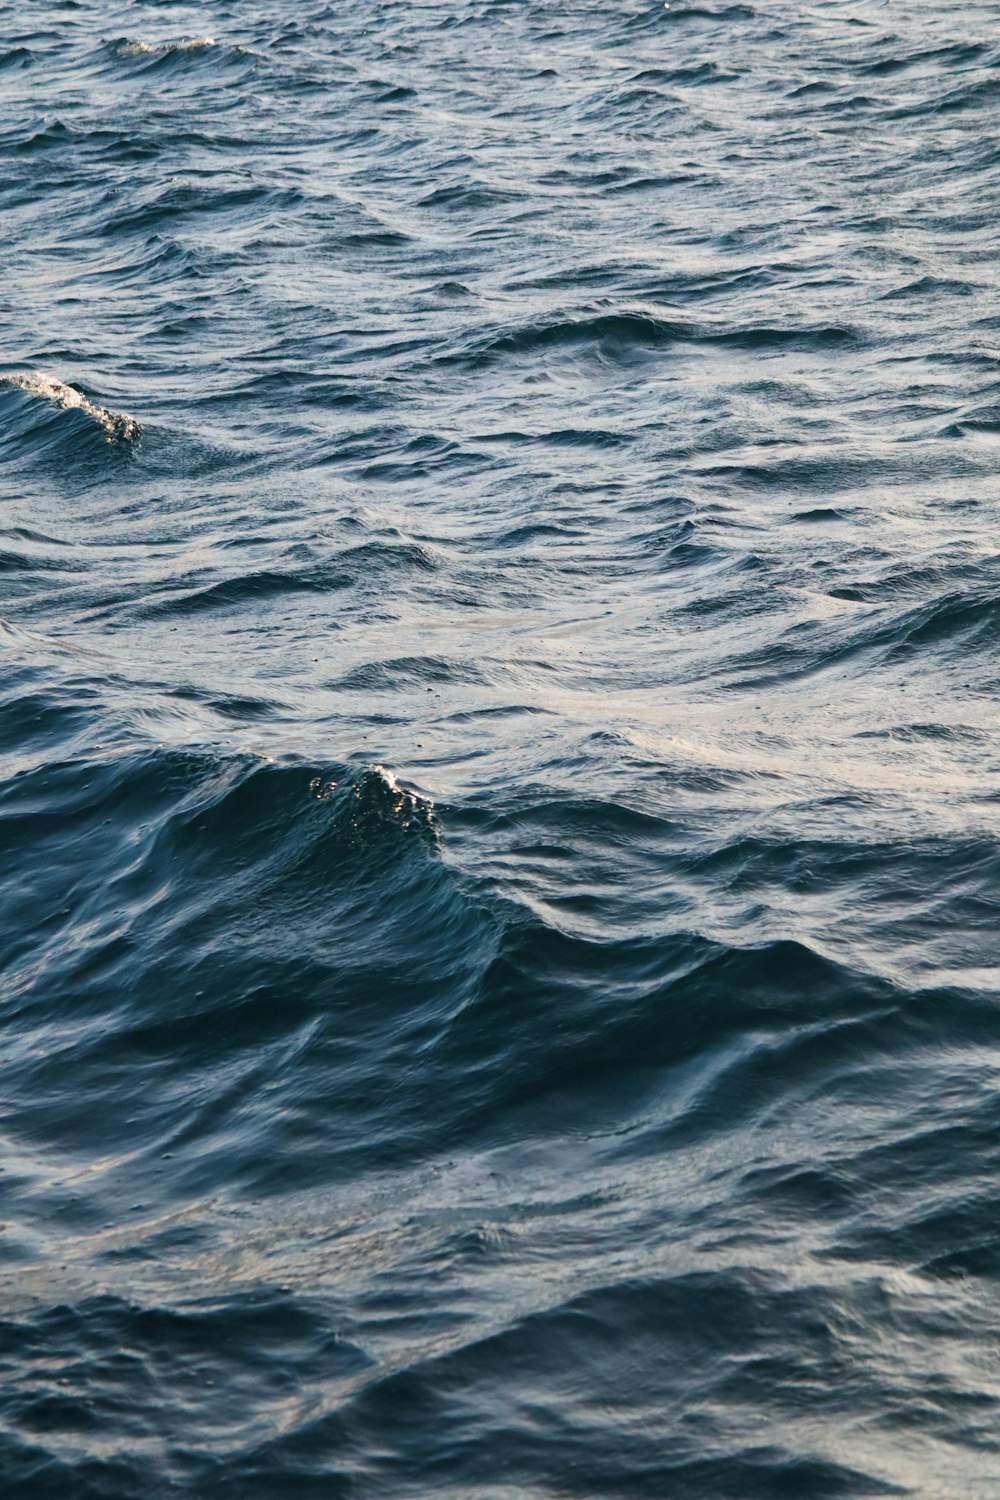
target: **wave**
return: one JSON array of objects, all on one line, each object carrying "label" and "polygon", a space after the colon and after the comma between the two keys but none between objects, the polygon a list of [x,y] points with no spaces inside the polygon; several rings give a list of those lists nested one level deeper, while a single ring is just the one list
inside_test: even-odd
[{"label": "wave", "polygon": [[257,68],[263,55],[244,46],[221,43],[214,36],[205,35],[169,41],[152,42],[126,37],[120,37],[106,44],[106,52],[114,61],[131,65],[130,71],[135,75],[153,77],[185,72],[192,69],[199,72],[207,65],[208,70]]},{"label": "wave", "polygon": [[940,435],[944,437],[953,438],[971,437],[1000,438],[1000,404],[970,410],[945,428]]},{"label": "wave", "polygon": [[206,36],[167,43],[151,44],[140,41],[123,38],[109,45],[116,56],[122,57],[145,56],[160,56],[173,53],[183,54],[213,48],[217,45],[215,37]]},{"label": "wave", "polygon": [[9,69],[21,69],[31,66],[34,62],[34,56],[28,48],[20,46],[0,52],[0,71],[5,71]]},{"label": "wave", "polygon": [[194,580],[172,578],[166,586],[157,589],[153,597],[144,596],[137,609],[144,618],[195,615],[204,612],[264,604],[293,594],[322,595],[356,587],[361,592],[387,591],[404,587],[410,574],[436,571],[439,563],[429,548],[416,543],[376,539],[337,550],[325,561],[310,559],[296,568],[255,570],[236,574],[193,587]]},{"label": "wave", "polygon": [[89,398],[77,387],[52,376],[34,372],[0,374],[0,408],[5,404],[6,429],[0,441],[3,445],[30,453],[62,446],[71,440],[72,430],[63,428],[58,415],[63,412],[80,421],[72,431],[87,430],[100,433],[107,444],[127,446],[137,444],[142,436],[142,427],[135,418],[103,406]]},{"label": "wave", "polygon": [[689,23],[714,25],[757,20],[758,12],[753,6],[743,3],[722,4],[716,7],[689,3],[683,0],[669,0],[669,3],[653,4],[644,9],[637,9],[627,16],[625,24],[629,30],[643,31],[677,26]]},{"label": "wave", "polygon": [[734,347],[749,350],[821,350],[857,346],[862,340],[857,328],[833,324],[782,327],[763,323],[741,327],[673,319],[649,312],[624,310],[582,314],[535,322],[478,341],[466,350],[444,356],[444,362],[489,363],[502,356],[544,353],[562,350],[587,349],[606,358],[627,359],[636,354],[684,344]]},{"label": "wave", "polygon": [[[645,1149],[712,1137],[845,1068],[923,1046],[945,1015],[952,1045],[993,1036],[999,1023],[990,996],[943,985],[913,990],[788,938],[742,946],[692,930],[678,911],[672,925],[609,931],[593,921],[585,892],[546,898],[558,860],[610,861],[612,883],[677,840],[680,828],[625,806],[552,796],[525,800],[488,834],[519,841],[499,866],[462,870],[445,856],[448,814],[378,764],[282,762],[224,749],[180,750],[124,743],[99,750],[78,741],[86,716],[65,691],[20,683],[14,703],[32,728],[32,761],[0,787],[0,849],[22,851],[0,879],[0,911],[13,935],[1,961],[9,1015],[24,1036],[52,1032],[50,1043],[9,1074],[27,1128],[72,1057],[78,1106],[87,1116],[64,1124],[102,1150],[118,1127],[96,1104],[112,1070],[118,1098],[138,1107],[149,1078],[163,1075],[131,1132],[135,1149],[150,1156],[200,1141],[187,1166],[189,1191],[221,1171],[272,1192],[281,1187],[275,1161],[295,1162],[296,1179],[328,1180],[362,1154],[388,1165],[487,1138],[497,1116],[530,1136],[555,1098],[565,1112],[629,1117],[642,1099],[662,1102],[662,1119],[647,1121]],[[678,877],[747,901],[783,882],[787,865],[806,858],[835,891],[872,877],[874,851],[745,843],[675,859]],[[987,847],[960,851],[980,882],[992,869]],[[702,1069],[698,1082],[674,1101],[673,1083],[687,1067]],[[329,1136],[321,1157],[309,1145],[319,1127]],[[49,913],[41,929],[25,920],[29,909]],[[180,1082],[199,1079],[195,1106]],[[506,895],[494,886],[498,868],[507,868]],[[299,1106],[311,1122],[299,1135]]]},{"label": "wave", "polygon": [[1000,632],[1000,591],[992,585],[941,593],[896,609],[886,606],[895,585],[890,581],[872,585],[845,585],[832,588],[829,595],[847,602],[870,603],[877,606],[839,620],[837,627],[821,631],[800,627],[743,652],[734,652],[724,670],[742,690],[754,690],[765,684],[790,684],[838,668],[864,663],[867,671],[915,660],[923,662],[926,671],[934,664],[961,664],[968,673],[988,664]]}]

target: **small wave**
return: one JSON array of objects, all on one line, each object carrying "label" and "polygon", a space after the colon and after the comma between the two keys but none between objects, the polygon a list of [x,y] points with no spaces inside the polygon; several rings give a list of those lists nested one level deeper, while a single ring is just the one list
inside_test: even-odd
[{"label": "small wave", "polygon": [[882,301],[901,300],[912,298],[917,299],[941,296],[972,296],[977,288],[972,282],[959,279],[925,275],[894,288],[883,295]]},{"label": "small wave", "polygon": [[235,607],[248,604],[260,604],[269,599],[291,593],[322,590],[322,584],[304,575],[282,574],[272,570],[262,570],[253,573],[218,581],[198,590],[181,595],[175,595],[143,605],[142,614],[150,619],[160,615],[187,615],[215,609]]},{"label": "small wave", "polygon": [[663,25],[671,26],[686,22],[714,24],[755,20],[758,12],[750,5],[737,3],[717,8],[695,4],[682,4],[672,3],[653,4],[649,10],[637,12],[627,23],[628,29],[645,30]]},{"label": "small wave", "polygon": [[351,667],[329,685],[335,691],[356,692],[397,691],[403,686],[431,688],[436,683],[454,683],[489,684],[490,678],[481,661],[455,660],[439,656],[409,656],[400,658],[366,662]]},{"label": "small wave", "polygon": [[819,506],[795,512],[789,519],[792,523],[803,523],[816,524],[846,520],[845,512],[831,506]]},{"label": "small wave", "polygon": [[216,46],[216,39],[212,35],[198,38],[186,39],[170,43],[151,44],[138,40],[121,39],[111,44],[113,53],[119,57],[160,56],[170,53],[180,53],[200,51]]},{"label": "small wave", "polygon": [[329,561],[293,569],[258,569],[196,584],[196,578],[169,581],[164,593],[142,603],[141,614],[148,619],[163,615],[185,615],[249,605],[262,605],[271,600],[294,594],[324,594],[354,587],[383,590],[397,586],[405,574],[412,571],[432,571],[439,565],[428,549],[416,543],[374,540],[339,551]]},{"label": "small wave", "polygon": [[756,324],[729,326],[720,323],[684,321],[666,317],[656,312],[635,308],[571,314],[497,333],[468,350],[446,355],[443,362],[488,362],[499,357],[528,355],[588,347],[606,359],[625,361],[648,352],[686,344],[741,348],[750,351],[820,351],[858,344],[862,337],[856,328],[834,324],[791,326]]},{"label": "small wave", "polygon": [[995,439],[1000,436],[1000,406],[991,406],[970,410],[944,429],[940,435],[944,437],[959,438],[968,436]]},{"label": "small wave", "polygon": [[693,325],[662,319],[645,313],[622,311],[541,322],[499,334],[473,353],[486,360],[494,356],[525,354],[568,346],[592,344],[600,346],[610,351],[661,347],[691,338],[694,334]]},{"label": "small wave", "polygon": [[182,70],[207,62],[214,68],[220,65],[227,67],[253,65],[259,61],[259,55],[247,48],[220,43],[214,36],[206,35],[154,43],[126,37],[119,38],[108,44],[105,53],[117,62],[132,64],[132,71],[141,75]]},{"label": "small wave", "polygon": [[55,116],[44,120],[34,128],[30,128],[27,134],[19,134],[13,143],[13,148],[17,153],[26,155],[52,148],[58,148],[77,138],[81,132],[67,126],[63,121]]},{"label": "small wave", "polygon": [[108,443],[133,443],[141,437],[142,429],[138,421],[130,415],[113,411],[92,401],[77,388],[54,377],[37,372],[0,375],[0,387],[22,392],[27,396],[46,402],[51,406],[64,411],[78,411],[95,423],[103,432]]}]

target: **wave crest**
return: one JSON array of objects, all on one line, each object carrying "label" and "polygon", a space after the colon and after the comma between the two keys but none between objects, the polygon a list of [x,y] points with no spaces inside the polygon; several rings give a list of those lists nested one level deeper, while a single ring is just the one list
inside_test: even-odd
[{"label": "wave crest", "polygon": [[47,402],[58,409],[79,411],[98,425],[103,431],[108,443],[133,442],[140,438],[142,431],[141,424],[131,415],[114,411],[91,400],[75,386],[40,372],[0,374],[0,387],[20,391],[26,395]]},{"label": "wave crest", "polygon": [[186,38],[175,42],[154,44],[126,38],[121,38],[112,44],[112,50],[116,56],[124,58],[154,56],[160,56],[171,53],[185,53],[201,51],[216,46],[216,39],[213,35],[194,38]]}]

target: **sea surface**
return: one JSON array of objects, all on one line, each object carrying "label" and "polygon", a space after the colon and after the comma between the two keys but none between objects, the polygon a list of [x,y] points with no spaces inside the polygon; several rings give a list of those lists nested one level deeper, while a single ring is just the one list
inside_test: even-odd
[{"label": "sea surface", "polygon": [[999,0],[670,0],[0,0],[0,1494],[8,1500],[799,1500],[892,1495],[967,1500],[1000,1495],[1000,10]]}]

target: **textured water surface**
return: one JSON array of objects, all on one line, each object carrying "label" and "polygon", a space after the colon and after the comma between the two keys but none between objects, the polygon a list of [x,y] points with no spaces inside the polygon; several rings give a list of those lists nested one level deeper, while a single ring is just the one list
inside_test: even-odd
[{"label": "textured water surface", "polygon": [[73,0],[0,6],[0,1490],[17,1500],[645,1497],[988,1497],[1000,1488],[1000,789],[996,702],[1000,640],[1000,145],[1000,2],[603,0]]}]

